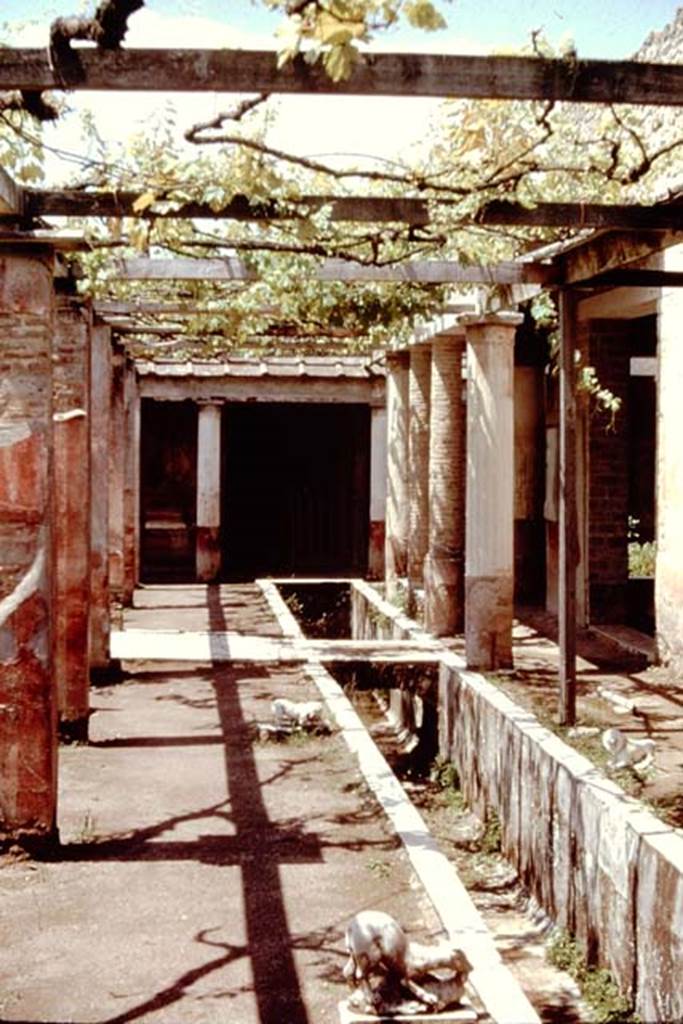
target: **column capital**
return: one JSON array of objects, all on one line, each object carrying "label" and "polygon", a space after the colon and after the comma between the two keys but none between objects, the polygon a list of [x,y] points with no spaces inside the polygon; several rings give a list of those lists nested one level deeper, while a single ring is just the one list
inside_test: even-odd
[{"label": "column capital", "polygon": [[473,327],[506,327],[515,328],[523,322],[523,314],[513,311],[501,311],[495,313],[465,314],[460,318],[460,322],[466,330]]},{"label": "column capital", "polygon": [[407,366],[408,364],[410,354],[408,349],[404,348],[405,349],[387,350],[385,356],[387,364],[392,364],[396,366]]}]

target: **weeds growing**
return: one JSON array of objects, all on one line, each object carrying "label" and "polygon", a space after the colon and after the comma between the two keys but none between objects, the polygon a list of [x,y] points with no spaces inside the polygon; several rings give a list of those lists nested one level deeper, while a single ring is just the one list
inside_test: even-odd
[{"label": "weeds growing", "polygon": [[595,1024],[636,1024],[639,1020],[627,998],[620,993],[611,975],[606,969],[590,967],[581,948],[573,937],[564,929],[555,929],[546,948],[546,956],[549,963],[570,974],[578,984],[583,998],[593,1011]]}]

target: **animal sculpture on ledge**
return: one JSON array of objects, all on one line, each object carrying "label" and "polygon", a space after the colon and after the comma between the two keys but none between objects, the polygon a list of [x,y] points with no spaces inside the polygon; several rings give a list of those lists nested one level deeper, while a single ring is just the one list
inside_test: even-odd
[{"label": "animal sculpture on ledge", "polygon": [[343,973],[353,991],[348,1004],[354,1011],[377,1015],[436,1013],[460,1002],[472,967],[463,951],[445,940],[432,944],[424,944],[409,940],[400,924],[390,915],[381,911],[371,910],[358,913],[347,925],[345,941],[349,957]]},{"label": "animal sculpture on ledge", "polygon": [[273,722],[257,722],[256,727],[259,740],[284,740],[293,735],[306,733],[320,735],[328,735],[331,731],[329,724],[325,719],[322,702],[316,701],[297,702],[285,698],[275,698],[271,703]]},{"label": "animal sculpture on ledge", "polygon": [[614,769],[629,769],[640,772],[648,768],[654,762],[655,748],[655,742],[650,739],[629,739],[619,728],[614,727],[605,730],[602,735],[602,745],[612,755],[608,763],[608,767]]}]

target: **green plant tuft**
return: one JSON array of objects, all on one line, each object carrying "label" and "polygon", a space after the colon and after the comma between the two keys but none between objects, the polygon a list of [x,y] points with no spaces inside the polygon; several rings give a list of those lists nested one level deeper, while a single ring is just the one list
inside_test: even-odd
[{"label": "green plant tuft", "polygon": [[485,827],[480,843],[482,853],[487,854],[495,854],[501,852],[502,840],[502,830],[500,818],[495,811],[489,811],[486,818]]},{"label": "green plant tuft", "polygon": [[619,992],[616,984],[609,971],[603,968],[590,967],[581,948],[573,937],[565,929],[555,929],[546,947],[546,959],[554,966],[569,973],[579,985],[583,999],[592,1008],[594,1024],[637,1024],[639,1018],[634,1012],[629,1000]]}]

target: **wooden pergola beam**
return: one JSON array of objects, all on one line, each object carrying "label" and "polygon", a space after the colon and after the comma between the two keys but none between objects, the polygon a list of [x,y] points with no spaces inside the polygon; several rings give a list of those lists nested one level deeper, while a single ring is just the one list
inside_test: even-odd
[{"label": "wooden pergola beam", "polygon": [[610,288],[627,286],[641,288],[670,288],[683,286],[683,272],[665,271],[654,269],[628,268],[620,268],[601,273],[590,279],[582,282],[580,286],[593,288],[606,287]]},{"label": "wooden pergola beam", "polygon": [[576,723],[576,572],[578,558],[577,477],[576,428],[576,369],[574,356],[576,344],[576,294],[570,290],[562,288],[559,293],[559,413],[559,496],[558,609],[559,671],[559,724],[570,727]]},{"label": "wooden pergola beam", "polygon": [[597,60],[563,60],[532,57],[385,53],[363,54],[347,81],[333,82],[318,64],[310,65],[300,56],[278,69],[276,51],[169,49],[138,49],[100,50],[81,46],[71,50],[68,65],[53,68],[46,49],[0,49],[0,90],[86,89],[91,90],[184,91],[298,93],[558,100],[575,102],[683,105],[683,65]]},{"label": "wooden pergola beam", "polygon": [[14,218],[23,215],[23,190],[5,170],[0,165],[0,216],[9,216]]},{"label": "wooden pergola beam", "polygon": [[[220,210],[201,202],[186,203],[177,209],[159,211],[149,207],[138,213],[134,207],[141,193],[131,191],[99,192],[57,189],[23,189],[23,214],[28,218],[52,216],[103,217],[125,217],[134,216],[150,219],[171,217],[258,221],[296,219],[329,205],[331,220],[365,223],[401,222],[413,226],[427,225],[431,222],[430,203],[446,212],[457,205],[457,200],[389,197],[309,195],[283,206],[275,201],[251,203],[248,196],[238,194]],[[479,211],[473,223],[484,225],[549,226],[574,228],[618,228],[631,230],[683,228],[683,203],[634,206],[591,203],[540,203],[531,209],[515,202],[495,200]],[[0,181],[0,215],[2,210]]]},{"label": "wooden pergola beam", "polygon": [[[617,231],[607,231],[585,240],[557,256],[554,261],[559,273],[560,280],[568,285],[604,284],[604,275],[609,272],[632,269],[639,264],[662,252],[665,248],[682,242],[681,229],[677,231],[643,231],[636,233]],[[635,285],[638,281],[634,278],[630,281]],[[603,281],[595,283],[602,275]]]},{"label": "wooden pergola beam", "polygon": [[[413,283],[428,285],[451,284],[474,284],[507,285],[525,283],[547,285],[557,282],[557,272],[549,264],[503,262],[488,266],[466,266],[447,260],[414,261],[386,266],[357,264],[337,259],[326,259],[311,272],[320,281]],[[129,280],[197,280],[221,282],[249,282],[258,280],[261,275],[238,258],[186,258],[162,259],[141,257],[122,260],[119,265],[119,277]]]}]

